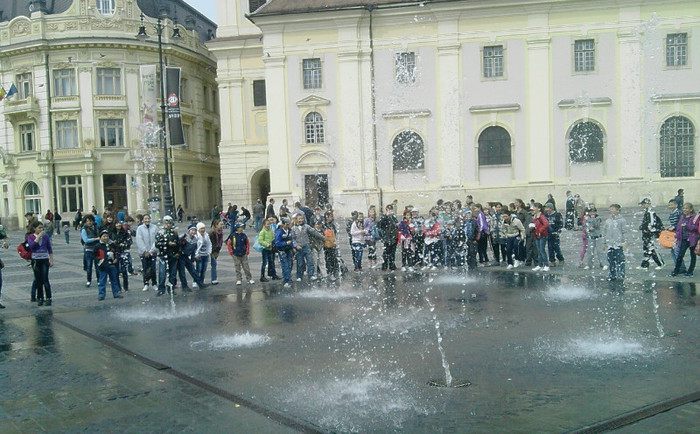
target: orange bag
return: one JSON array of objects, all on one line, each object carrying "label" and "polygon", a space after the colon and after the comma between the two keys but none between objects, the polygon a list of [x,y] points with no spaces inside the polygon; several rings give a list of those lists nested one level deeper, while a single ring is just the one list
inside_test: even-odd
[{"label": "orange bag", "polygon": [[673,231],[665,230],[660,233],[658,240],[659,244],[664,247],[669,249],[672,248],[674,243],[676,239],[675,237],[675,233]]}]

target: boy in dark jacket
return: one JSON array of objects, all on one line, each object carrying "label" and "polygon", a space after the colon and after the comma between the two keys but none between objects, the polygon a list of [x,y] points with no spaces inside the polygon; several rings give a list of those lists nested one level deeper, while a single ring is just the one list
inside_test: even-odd
[{"label": "boy in dark jacket", "polygon": [[462,225],[466,241],[466,262],[469,270],[473,270],[477,268],[477,246],[481,233],[478,227],[478,223],[471,210],[467,208],[464,213],[464,221]]},{"label": "boy in dark jacket", "polygon": [[396,270],[395,260],[395,256],[398,240],[398,222],[396,217],[394,214],[394,206],[390,204],[385,207],[385,213],[381,218],[377,224],[377,226],[381,233],[381,237],[384,244],[383,258],[383,262],[381,266],[382,271],[391,270]]},{"label": "boy in dark jacket", "polygon": [[128,230],[124,228],[121,222],[117,220],[110,235],[110,239],[114,241],[117,251],[117,255],[118,275],[121,275],[123,283],[121,288],[125,291],[129,291],[128,282],[128,275],[133,272],[129,250],[132,244],[132,239],[131,234]]},{"label": "boy in dark jacket", "polygon": [[107,278],[109,278],[114,298],[124,298],[120,293],[120,289],[117,269],[118,259],[117,246],[109,237],[109,231],[105,229],[100,232],[99,241],[95,248],[95,260],[97,265],[98,277],[98,300],[105,300]]},{"label": "boy in dark jacket", "polygon": [[282,270],[284,287],[288,289],[291,285],[291,279],[292,261],[294,248],[293,239],[291,228],[291,219],[285,216],[280,218],[280,223],[276,229],[274,244],[278,252]]},{"label": "boy in dark jacket", "polygon": [[158,251],[159,276],[158,283],[158,291],[157,296],[163,295],[166,290],[166,272],[169,283],[167,289],[169,293],[172,289],[174,295],[174,287],[177,282],[176,268],[178,264],[180,247],[179,246],[177,233],[172,228],[173,218],[166,215],[163,219],[163,228],[156,235],[155,245]]},{"label": "boy in dark jacket", "polygon": [[183,292],[192,292],[188,285],[185,271],[187,271],[193,279],[193,286],[198,287],[204,287],[204,283],[199,280],[199,276],[196,272],[194,264],[195,264],[195,256],[197,251],[198,245],[196,233],[197,233],[196,225],[192,224],[188,227],[187,232],[179,239],[180,253],[178,261],[178,272]]},{"label": "boy in dark jacket", "polygon": [[560,246],[560,233],[563,227],[563,219],[560,213],[555,210],[554,206],[551,202],[547,202],[544,206],[544,213],[549,223],[549,233],[547,238],[548,254],[550,266],[556,266],[556,258],[560,263],[565,261]]},{"label": "boy in dark jacket", "polygon": [[656,270],[660,269],[664,266],[664,261],[656,251],[654,241],[663,229],[663,223],[661,219],[651,208],[651,199],[645,198],[638,204],[642,207],[643,213],[642,224],[638,227],[642,234],[643,248],[643,258],[641,263],[639,269],[644,269],[648,271],[650,259],[653,259],[657,265]]},{"label": "boy in dark jacket", "polygon": [[248,262],[248,258],[250,246],[247,235],[243,231],[244,227],[243,224],[237,223],[234,227],[234,234],[229,239],[228,244],[227,242],[229,252],[233,258],[237,280],[236,285],[242,285],[242,278],[241,267],[245,273],[246,279],[251,284],[256,283],[252,278]]}]

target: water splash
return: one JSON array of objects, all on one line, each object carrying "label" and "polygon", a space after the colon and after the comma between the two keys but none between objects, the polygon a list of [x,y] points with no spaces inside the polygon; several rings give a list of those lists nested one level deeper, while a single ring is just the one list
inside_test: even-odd
[{"label": "water splash", "polygon": [[663,338],[665,335],[663,327],[660,320],[659,311],[658,297],[657,290],[653,287],[652,293],[652,297],[653,309],[659,338]]},{"label": "water splash", "polygon": [[203,305],[182,306],[175,309],[171,305],[165,306],[149,305],[133,308],[115,311],[114,316],[118,319],[128,322],[136,322],[147,323],[166,320],[190,318],[201,314],[210,310]]},{"label": "water splash", "polygon": [[562,285],[548,288],[543,294],[544,299],[549,302],[564,302],[587,299],[592,299],[598,297],[598,294],[591,290],[590,289],[576,286]]},{"label": "water splash", "polygon": [[445,352],[442,345],[442,341],[443,339],[440,330],[440,323],[438,319],[436,314],[434,305],[426,295],[426,301],[430,307],[431,312],[433,312],[433,320],[434,320],[437,337],[437,343],[439,351],[441,355],[441,360],[442,364],[445,374],[445,385],[449,388],[452,384],[452,376],[450,370],[449,364],[447,361]]},{"label": "water splash", "polygon": [[304,291],[294,294],[294,297],[308,298],[321,299],[329,299],[336,300],[341,299],[356,298],[360,298],[360,294],[348,291],[342,290],[331,290],[317,289],[313,289],[308,291]]},{"label": "water splash", "polygon": [[205,349],[215,351],[236,349],[237,348],[254,348],[263,346],[271,341],[271,339],[268,335],[252,334],[247,330],[246,333],[229,335],[220,335],[207,339],[191,342],[190,346],[194,349],[204,350]]},{"label": "water splash", "polygon": [[559,341],[554,341],[543,339],[536,341],[535,353],[538,357],[545,358],[553,357],[564,363],[590,362],[592,363],[606,361],[624,362],[647,359],[656,357],[662,350],[658,343],[649,339],[629,337],[619,332],[615,333],[601,333]]}]

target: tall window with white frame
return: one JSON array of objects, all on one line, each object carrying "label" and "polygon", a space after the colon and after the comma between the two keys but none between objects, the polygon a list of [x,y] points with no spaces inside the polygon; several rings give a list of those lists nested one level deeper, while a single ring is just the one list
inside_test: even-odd
[{"label": "tall window with white frame", "polygon": [[421,136],[415,132],[411,131],[401,131],[395,138],[392,144],[392,149],[393,171],[424,170],[425,158],[424,142]]},{"label": "tall window with white frame", "polygon": [[61,212],[65,213],[77,211],[79,208],[83,208],[83,200],[82,181],[81,176],[77,175],[71,176],[59,176],[60,193],[61,203]]},{"label": "tall window with white frame", "polygon": [[123,120],[119,119],[99,119],[100,145],[102,147],[124,147],[124,133]]},{"label": "tall window with white frame", "polygon": [[27,124],[20,124],[19,126],[20,140],[21,152],[32,152],[36,150],[34,141],[35,139],[35,127],[33,123]]},{"label": "tall window with white frame", "polygon": [[487,46],[483,47],[483,78],[498,78],[503,77],[504,71],[504,54],[502,45],[495,46]]},{"label": "tall window with white frame", "polygon": [[416,77],[416,58],[414,52],[404,52],[400,53],[396,53],[395,60],[395,79],[397,84],[410,84],[415,83]]},{"label": "tall window with white frame", "polygon": [[479,135],[478,142],[478,158],[480,166],[510,165],[512,160],[511,151],[511,137],[507,130],[499,126],[489,126]]},{"label": "tall window with white frame", "polygon": [[592,39],[584,39],[582,40],[576,40],[574,44],[574,68],[575,72],[590,72],[595,71],[595,41]]},{"label": "tall window with white frame", "polygon": [[305,144],[319,144],[325,142],[325,138],[324,123],[323,118],[318,112],[312,112],[306,115],[304,124],[305,128]]},{"label": "tall window with white frame", "polygon": [[40,191],[38,185],[34,182],[30,181],[24,186],[23,192],[25,203],[25,213],[32,212],[32,213],[42,215],[41,199],[40,195]]},{"label": "tall window with white frame", "polygon": [[688,40],[687,33],[675,33],[666,35],[666,63],[668,67],[683,67],[688,65]]},{"label": "tall window with white frame", "polygon": [[79,145],[77,120],[56,121],[56,127],[57,149],[69,149],[78,148]]},{"label": "tall window with white frame", "polygon": [[603,162],[604,156],[604,135],[602,130],[596,123],[589,121],[580,121],[571,130],[569,134],[569,161],[572,163],[596,163]]},{"label": "tall window with white frame", "polygon": [[77,95],[77,87],[75,69],[62,69],[53,71],[53,86],[54,96],[58,97],[71,96]]},{"label": "tall window with white frame", "polygon": [[190,208],[193,204],[192,199],[193,177],[192,175],[182,175],[183,197],[183,205],[185,209]]},{"label": "tall window with white frame", "polygon": [[29,72],[16,75],[16,79],[18,91],[18,100],[24,100],[32,96],[33,96],[32,78],[32,74]]},{"label": "tall window with white frame", "polygon": [[107,16],[113,15],[115,8],[115,0],[96,0],[97,9],[100,14]]},{"label": "tall window with white frame", "polygon": [[303,59],[302,63],[303,77],[303,89],[320,89],[322,86],[322,77],[321,58],[311,58],[309,59]]},{"label": "tall window with white frame", "polygon": [[683,116],[675,116],[666,120],[663,124],[660,130],[660,173],[661,177],[687,177],[695,175],[695,147],[694,143],[695,131],[695,127],[689,119]]},{"label": "tall window with white frame", "polygon": [[121,95],[121,70],[118,68],[97,68],[96,74],[97,78],[97,95]]}]

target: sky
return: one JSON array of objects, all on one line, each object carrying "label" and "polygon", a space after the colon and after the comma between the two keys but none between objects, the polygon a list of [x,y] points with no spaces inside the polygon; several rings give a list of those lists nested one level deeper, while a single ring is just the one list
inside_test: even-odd
[{"label": "sky", "polygon": [[216,0],[186,0],[184,1],[193,7],[213,21],[218,24],[216,6]]}]

